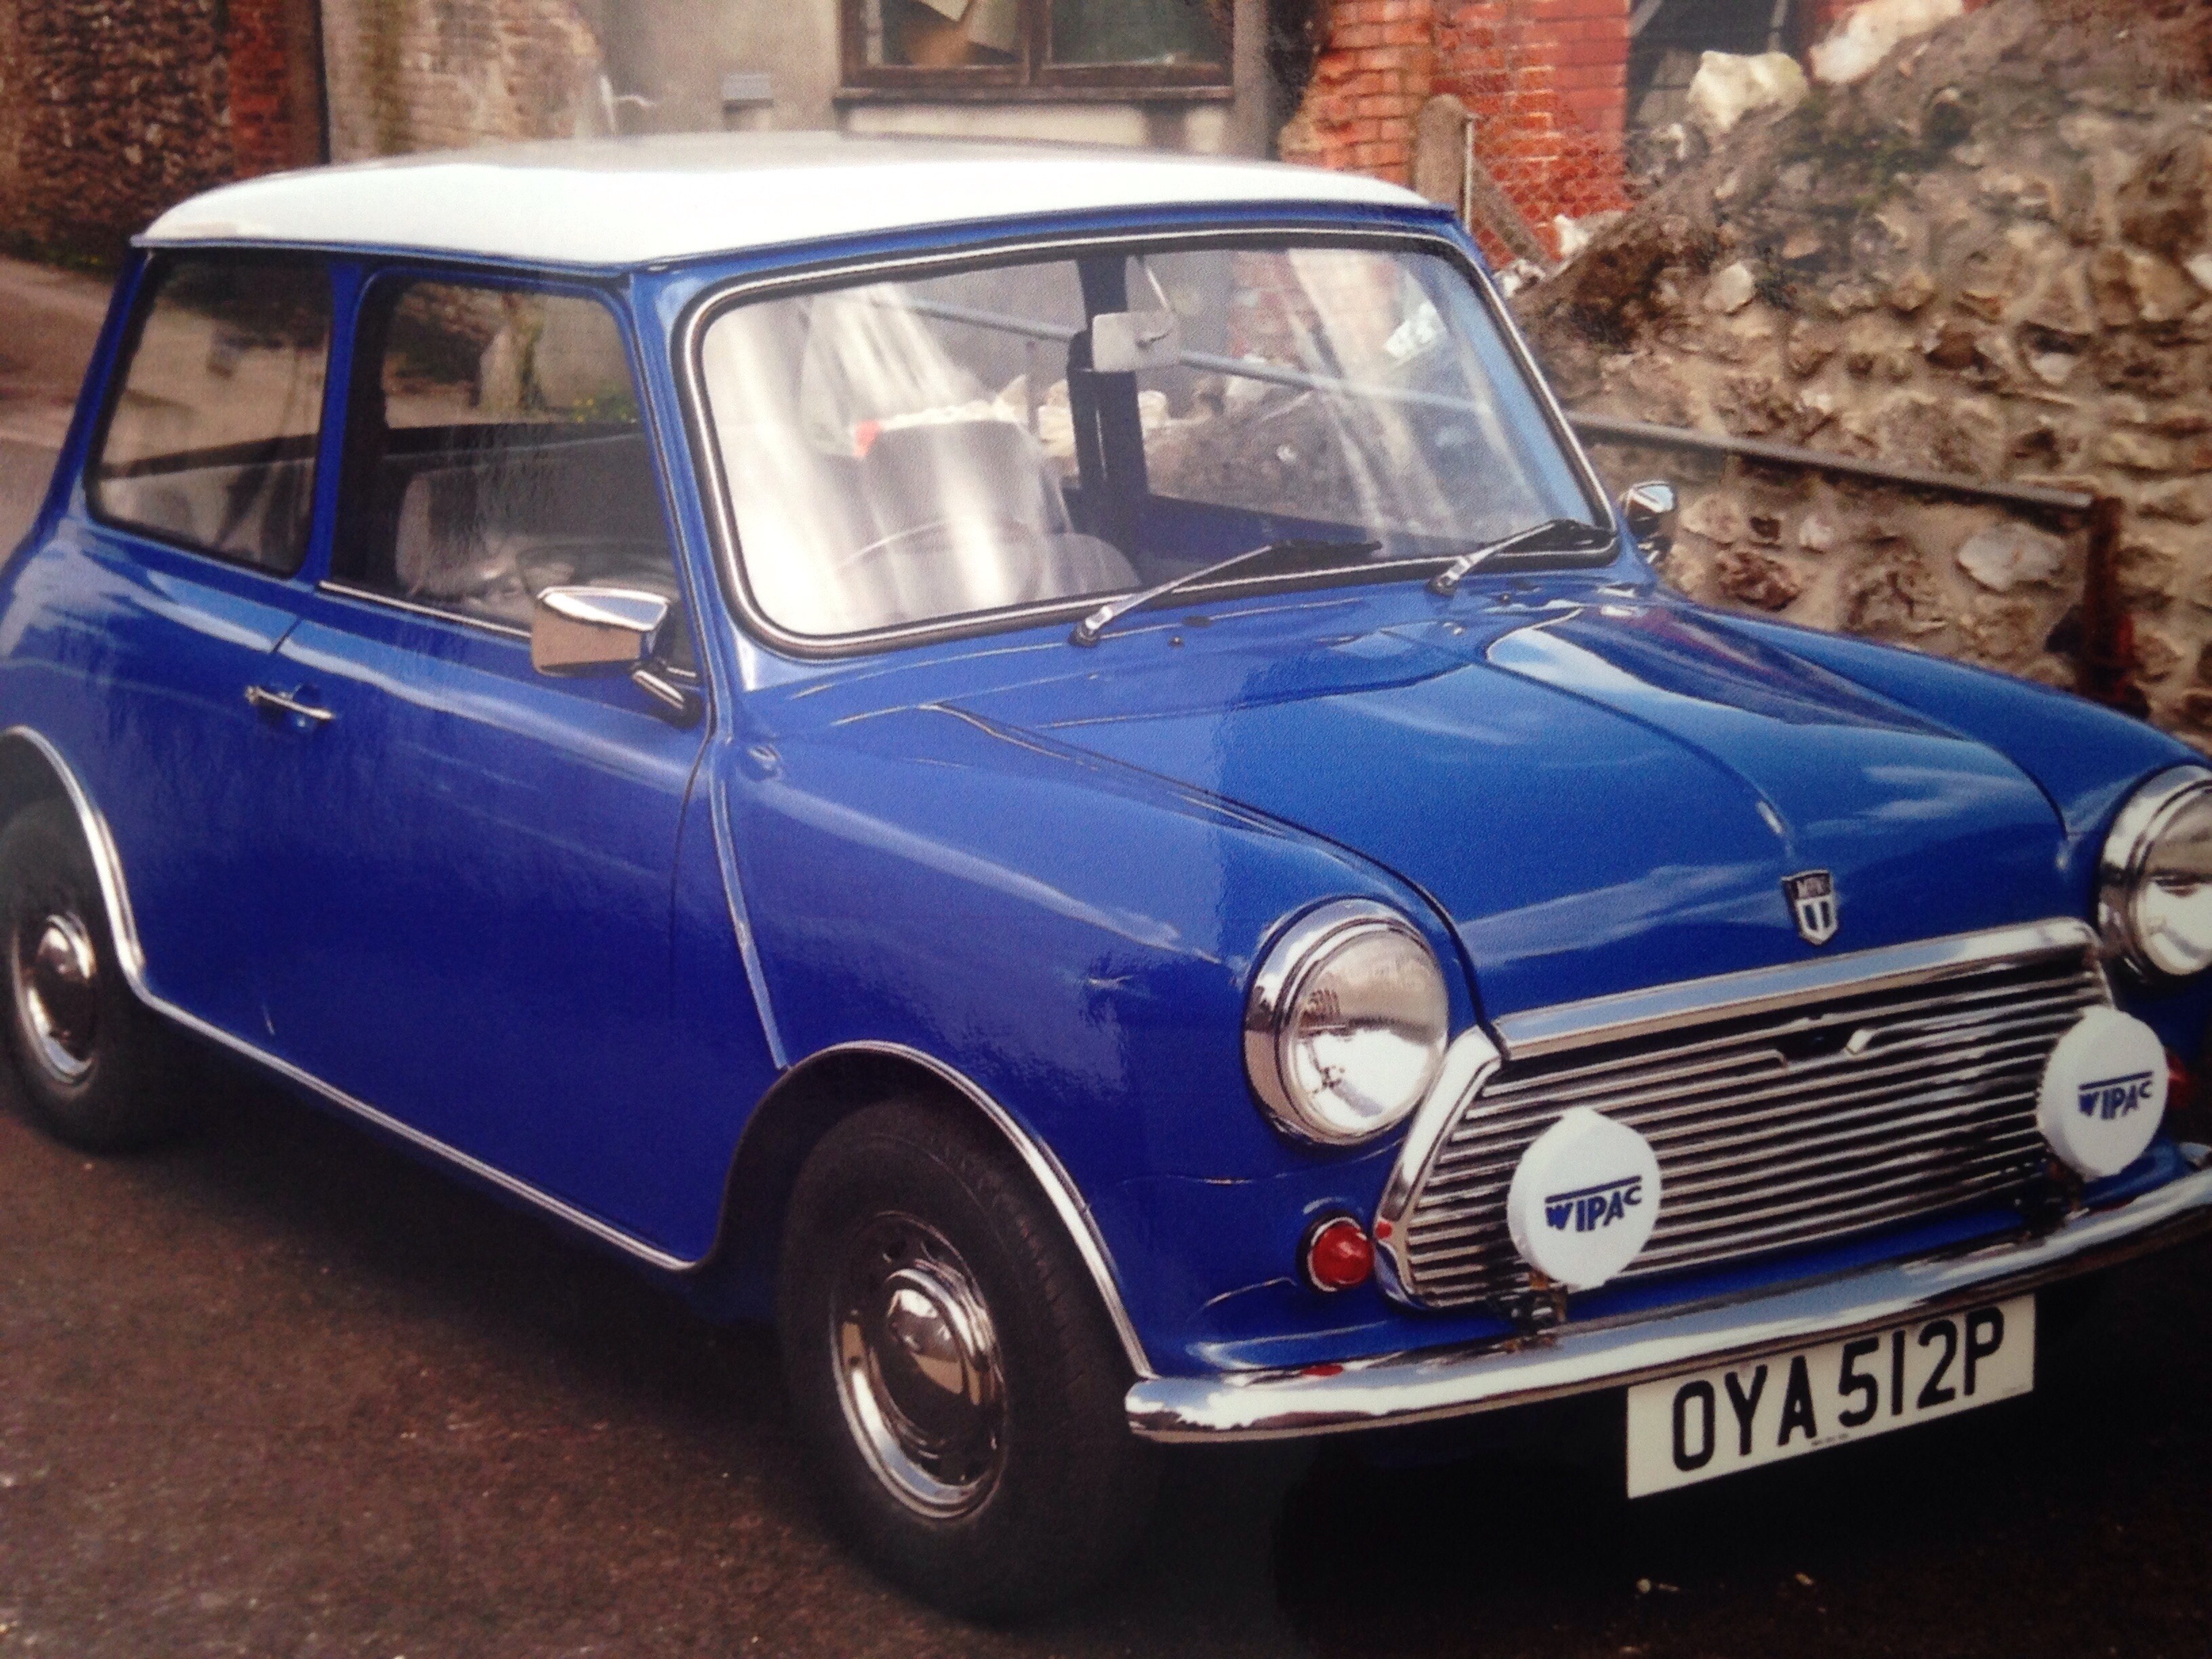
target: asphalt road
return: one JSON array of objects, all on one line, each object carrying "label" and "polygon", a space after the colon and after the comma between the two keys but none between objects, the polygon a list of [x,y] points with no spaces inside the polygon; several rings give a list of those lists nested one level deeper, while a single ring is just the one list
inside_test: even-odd
[{"label": "asphalt road", "polygon": [[89,1161],[40,1139],[0,1092],[0,1653],[191,1656],[977,1655],[2201,1655],[2212,1648],[2205,1585],[2212,1501],[2212,1249],[2197,1246],[2123,1273],[2063,1357],[2046,1352],[2033,1397],[1703,1488],[1631,1504],[1621,1498],[1614,1408],[1585,1411],[1586,1456],[1486,1453],[1431,1468],[1374,1469],[1334,1453],[1190,1454],[1176,1460],[1152,1540],[1123,1582],[1048,1625],[997,1632],[963,1628],[876,1583],[823,1533],[787,1423],[766,1337],[708,1327],[629,1270],[269,1088],[240,1078],[184,1146],[141,1159]]}]

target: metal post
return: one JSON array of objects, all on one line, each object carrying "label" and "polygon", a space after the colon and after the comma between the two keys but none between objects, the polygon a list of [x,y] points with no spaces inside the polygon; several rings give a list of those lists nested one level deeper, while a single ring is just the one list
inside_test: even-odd
[{"label": "metal post", "polygon": [[1462,223],[1472,234],[1474,229],[1474,206],[1475,159],[1474,129],[1476,118],[1471,109],[1466,114],[1462,128],[1462,145],[1460,216]]},{"label": "metal post", "polygon": [[2134,626],[2119,592],[2117,556],[2124,504],[2116,497],[2100,495],[2091,510],[2078,642],[2076,652],[2076,690],[2086,698],[2140,717],[2148,715],[2148,698],[2135,680]]}]

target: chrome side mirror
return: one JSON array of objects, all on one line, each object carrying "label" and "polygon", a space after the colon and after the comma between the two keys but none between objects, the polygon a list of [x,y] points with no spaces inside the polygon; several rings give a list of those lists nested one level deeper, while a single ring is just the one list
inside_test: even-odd
[{"label": "chrome side mirror", "polygon": [[667,599],[631,589],[586,586],[552,586],[541,591],[534,603],[531,640],[532,667],[538,672],[562,677],[627,674],[653,662],[659,635],[672,609]]},{"label": "chrome side mirror", "polygon": [[656,702],[657,712],[674,724],[688,727],[704,712],[700,694],[669,677],[660,659],[661,635],[672,613],[672,604],[663,596],[633,589],[581,586],[549,587],[539,592],[533,604],[531,643],[532,666],[537,672],[556,677],[626,675]]},{"label": "chrome side mirror", "polygon": [[1620,497],[1620,507],[1627,528],[1652,564],[1662,563],[1673,549],[1679,513],[1678,496],[1672,485],[1663,481],[1650,480],[1631,485]]}]

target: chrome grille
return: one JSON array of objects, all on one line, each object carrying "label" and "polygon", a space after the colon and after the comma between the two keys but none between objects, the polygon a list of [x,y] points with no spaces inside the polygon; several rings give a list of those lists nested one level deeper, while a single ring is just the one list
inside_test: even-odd
[{"label": "chrome grille", "polygon": [[2087,949],[2066,949],[2028,961],[2004,960],[1905,988],[1831,992],[1814,1003],[1730,1018],[1724,1014],[1656,1035],[1585,1043],[1532,1060],[1509,1061],[1441,1135],[1405,1214],[1405,1287],[1416,1302],[1441,1306],[1516,1297],[1529,1287],[1506,1230],[1504,1196],[1522,1152],[1566,1108],[1584,1105],[1637,1128],[1653,1146],[1662,1170],[1662,1206],[1652,1238],[1623,1279],[1641,1278],[1809,1245],[2017,1192],[2046,1162],[2034,1115],[2041,1072],[2051,1048],[2084,1009],[2109,1000],[2102,974]]}]

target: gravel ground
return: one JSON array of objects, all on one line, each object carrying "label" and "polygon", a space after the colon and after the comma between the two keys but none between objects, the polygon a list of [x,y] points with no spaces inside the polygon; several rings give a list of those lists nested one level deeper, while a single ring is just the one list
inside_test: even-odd
[{"label": "gravel ground", "polygon": [[1152,1543],[1125,1579],[1085,1607],[1026,1631],[969,1631],[883,1589],[823,1535],[786,1422],[766,1338],[707,1326],[626,1268],[256,1082],[240,1079],[185,1145],[143,1159],[90,1161],[42,1140],[0,1099],[0,1650],[78,1656],[356,1655],[378,1659],[520,1656],[814,1655],[2199,1655],[2212,1646],[2203,1583],[2211,1516],[2212,1249],[2196,1246],[2125,1273],[2031,1399],[1656,1501],[1623,1501],[1609,1402],[1579,1412],[1595,1451],[1580,1463],[1524,1453],[1394,1471],[1292,1449],[1178,1459]]},{"label": "gravel ground", "polygon": [[0,556],[11,550],[27,528],[43,496],[56,458],[53,450],[0,438]]}]

